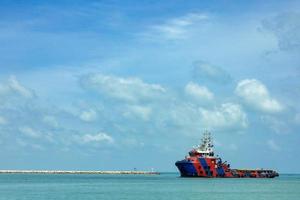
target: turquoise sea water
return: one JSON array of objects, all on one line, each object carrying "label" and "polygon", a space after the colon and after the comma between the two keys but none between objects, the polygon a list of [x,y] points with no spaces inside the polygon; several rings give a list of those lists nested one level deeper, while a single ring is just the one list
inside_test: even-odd
[{"label": "turquoise sea water", "polygon": [[283,175],[274,179],[212,179],[190,178],[181,178],[175,173],[167,173],[159,175],[49,175],[27,174],[0,174],[0,200],[40,200],[45,199],[58,200],[62,199],[66,200],[105,199],[111,200],[130,199],[155,200],[164,199],[169,200],[208,199],[243,200],[252,199],[259,200],[272,199],[285,200],[283,199],[294,200],[300,200],[300,175]]}]

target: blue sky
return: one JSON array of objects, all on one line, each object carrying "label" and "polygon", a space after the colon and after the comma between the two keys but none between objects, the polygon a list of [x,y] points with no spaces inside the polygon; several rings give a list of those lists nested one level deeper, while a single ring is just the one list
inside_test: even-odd
[{"label": "blue sky", "polygon": [[0,163],[2,169],[133,169],[167,171],[177,171],[173,162],[183,158],[190,148],[198,143],[204,130],[210,130],[214,136],[216,153],[231,163],[231,167],[254,168],[260,167],[277,169],[281,172],[299,172],[300,110],[300,22],[299,1],[250,1],[183,1],[0,1]]}]

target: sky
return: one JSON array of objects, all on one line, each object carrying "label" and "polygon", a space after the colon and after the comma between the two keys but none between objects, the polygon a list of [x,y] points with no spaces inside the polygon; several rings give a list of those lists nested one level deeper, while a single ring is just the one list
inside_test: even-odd
[{"label": "sky", "polygon": [[176,171],[175,162],[182,159],[192,147],[198,144],[204,131],[209,130],[214,137],[215,153],[230,163],[233,168],[271,168],[283,173],[300,173],[300,77],[300,1],[257,1],[189,0],[157,1],[149,0],[135,1],[131,0],[91,1],[12,1],[0,0],[0,169],[118,170],[139,170]]}]

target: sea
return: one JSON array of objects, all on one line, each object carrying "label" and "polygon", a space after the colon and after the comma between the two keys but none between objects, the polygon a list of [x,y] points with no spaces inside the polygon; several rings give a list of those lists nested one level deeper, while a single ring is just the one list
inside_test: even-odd
[{"label": "sea", "polygon": [[230,178],[217,178],[213,179],[201,178],[181,178],[178,173],[163,173],[159,175],[112,175],[82,174],[0,174],[0,200],[82,200],[149,200],[204,200],[217,199],[228,200],[300,200],[300,174],[280,174],[280,176],[272,179]]}]

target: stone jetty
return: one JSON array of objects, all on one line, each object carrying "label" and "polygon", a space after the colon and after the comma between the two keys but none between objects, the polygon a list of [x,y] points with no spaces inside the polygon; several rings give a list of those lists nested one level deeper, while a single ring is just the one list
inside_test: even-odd
[{"label": "stone jetty", "polygon": [[157,175],[161,174],[159,172],[145,171],[87,171],[69,170],[0,170],[0,174],[127,174],[146,175]]}]

